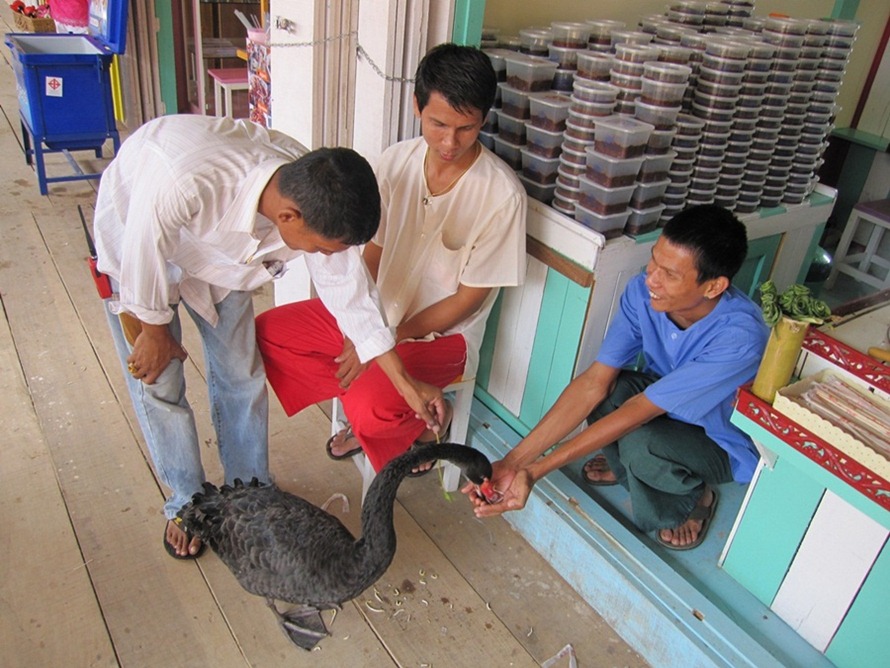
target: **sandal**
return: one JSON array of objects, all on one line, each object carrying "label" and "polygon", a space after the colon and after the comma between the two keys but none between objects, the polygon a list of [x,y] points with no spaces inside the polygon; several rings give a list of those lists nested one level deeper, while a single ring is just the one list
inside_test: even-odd
[{"label": "sandal", "polygon": [[[163,537],[163,545],[168,554],[175,559],[182,560],[189,560],[199,558],[205,550],[206,544],[202,541],[198,551],[194,554],[188,554],[184,555],[178,554],[173,545],[168,542],[167,537],[167,525],[165,525]],[[167,521],[173,523],[185,533],[189,544],[195,536],[190,531],[182,528],[182,519],[178,517]]]},{"label": "sandal", "polygon": [[593,472],[602,474],[611,471],[606,458],[604,454],[597,454],[583,465],[582,470],[582,479],[588,484],[592,486],[613,486],[617,484],[617,480],[595,480],[590,478],[588,473]]},{"label": "sandal", "polygon": [[716,489],[710,487],[712,494],[712,503],[708,506],[696,505],[686,521],[692,520],[701,521],[702,525],[694,542],[684,545],[674,545],[669,541],[664,540],[661,536],[659,531],[656,532],[656,538],[661,545],[668,549],[679,551],[689,550],[699,546],[704,540],[706,536],[717,506],[719,497]]},{"label": "sandal", "polygon": [[[437,440],[431,441],[415,441],[408,450],[448,442],[450,437],[450,423],[442,435]],[[432,460],[429,468],[422,470],[412,471],[407,474],[407,477],[415,478],[424,476],[435,468],[439,460]]]},{"label": "sandal", "polygon": [[342,433],[344,442],[352,438],[356,438],[352,431],[351,426],[347,424],[344,431],[342,430],[328,439],[325,447],[328,457],[338,461],[350,458],[362,452],[362,449],[360,445],[359,446],[339,455],[333,453],[332,448],[333,440]]}]

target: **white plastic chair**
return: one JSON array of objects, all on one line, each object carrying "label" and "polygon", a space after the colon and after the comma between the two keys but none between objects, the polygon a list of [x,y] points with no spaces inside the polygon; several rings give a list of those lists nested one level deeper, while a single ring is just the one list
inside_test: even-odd
[{"label": "white plastic chair", "polygon": [[[449,441],[464,444],[468,433],[470,414],[475,383],[475,378],[465,379],[461,378],[443,388],[443,393],[454,393],[452,421],[450,427]],[[461,472],[459,467],[447,461],[441,461],[437,464],[442,467],[442,486],[445,491],[450,492],[456,491],[459,485]],[[364,453],[361,452],[352,457],[362,476],[362,502],[376,473]],[[340,401],[334,397],[332,404],[331,436],[335,435],[348,423]]]}]

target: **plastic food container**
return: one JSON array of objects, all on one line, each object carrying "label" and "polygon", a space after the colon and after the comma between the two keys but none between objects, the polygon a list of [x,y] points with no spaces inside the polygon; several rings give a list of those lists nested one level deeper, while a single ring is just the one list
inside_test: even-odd
[{"label": "plastic food container", "polygon": [[611,35],[613,31],[622,30],[627,26],[624,22],[616,20],[602,19],[586,20],[590,31],[588,43],[593,46],[610,47],[612,43]]},{"label": "plastic food container", "polygon": [[638,175],[638,180],[642,183],[648,183],[662,180],[667,178],[667,174],[677,154],[673,150],[666,153],[658,155],[645,154],[643,163],[640,168]]},{"label": "plastic food container", "polygon": [[522,168],[522,160],[521,151],[523,146],[506,140],[502,135],[497,135],[493,137],[495,154],[507,163],[511,168],[517,171]]},{"label": "plastic food container", "polygon": [[655,129],[653,125],[634,119],[616,115],[598,119],[595,130],[595,145],[598,152],[614,157],[625,158],[636,157],[643,154],[651,132]]},{"label": "plastic food container", "polygon": [[652,125],[654,129],[661,130],[665,130],[673,128],[682,108],[679,104],[675,106],[665,106],[650,104],[641,98],[635,101],[634,115],[637,120]]},{"label": "plastic food container", "polygon": [[613,73],[637,77],[642,76],[645,64],[619,60],[616,59],[610,72],[610,78]]},{"label": "plastic food container", "polygon": [[620,91],[618,87],[610,83],[594,81],[576,80],[574,90],[572,95],[573,99],[591,103],[614,104]]},{"label": "plastic food container", "polygon": [[687,83],[669,83],[648,78],[644,76],[642,79],[641,98],[644,103],[660,106],[673,107],[680,106],[688,86]]},{"label": "plastic food container", "polygon": [[636,187],[634,184],[609,188],[589,179],[583,175],[579,177],[581,195],[580,202],[590,210],[603,215],[608,215],[626,210],[628,204]]},{"label": "plastic food container", "polygon": [[530,180],[543,185],[555,184],[557,176],[557,170],[560,164],[559,157],[551,158],[545,158],[524,148],[520,150],[523,175]]},{"label": "plastic food container", "polygon": [[588,117],[594,117],[591,122],[595,123],[595,117],[602,117],[612,115],[615,106],[615,102],[588,102],[573,95],[570,102],[569,109],[569,114],[573,117],[577,115]]},{"label": "plastic food container", "polygon": [[706,51],[702,58],[702,67],[708,68],[725,73],[729,72],[734,73],[743,73],[746,67],[746,58],[728,58],[715,55]]},{"label": "plastic food container", "polygon": [[565,122],[567,118],[570,101],[568,97],[557,93],[537,93],[528,95],[531,124],[538,128],[550,131],[561,131],[565,129]]},{"label": "plastic food container", "polygon": [[559,46],[552,43],[549,47],[549,56],[550,60],[557,63],[558,68],[575,70],[577,66],[577,55],[580,51],[576,48],[568,48]]},{"label": "plastic food container", "polygon": [[494,140],[495,134],[483,131],[480,131],[479,136],[479,140],[481,144],[490,150],[495,151],[495,145]]},{"label": "plastic food container", "polygon": [[526,124],[524,120],[516,118],[506,113],[502,110],[498,111],[498,135],[509,142],[519,145],[524,145],[526,142]]},{"label": "plastic food container", "polygon": [[638,43],[630,43],[626,42],[615,45],[615,51],[616,59],[620,61],[642,64],[648,61],[656,61],[658,57],[658,49],[653,46],[646,45]]},{"label": "plastic food container", "polygon": [[579,185],[573,185],[561,176],[558,176],[556,183],[556,188],[554,193],[554,197],[557,198],[557,197],[569,202],[576,202],[580,200],[581,193]]},{"label": "plastic food container", "polygon": [[570,163],[576,165],[583,171],[586,167],[586,150],[587,146],[585,146],[584,150],[579,152],[571,149],[563,143],[563,152],[560,159],[565,163]]},{"label": "plastic food container", "polygon": [[645,209],[660,203],[669,186],[673,183],[669,178],[664,178],[657,181],[637,184],[629,202],[630,206],[640,209]]},{"label": "plastic food container", "polygon": [[558,64],[547,59],[529,57],[518,53],[505,58],[506,62],[507,82],[515,88],[530,92],[550,90]]},{"label": "plastic food container", "polygon": [[652,34],[634,30],[613,30],[611,34],[611,42],[613,47],[625,43],[645,45],[650,44],[654,38]]},{"label": "plastic food container", "polygon": [[610,82],[622,89],[641,90],[642,86],[642,76],[624,74],[613,68],[610,73]]},{"label": "plastic food container", "polygon": [[570,137],[581,140],[590,140],[589,134],[593,132],[598,117],[577,111],[570,106],[566,132]]},{"label": "plastic food container", "polygon": [[530,111],[529,94],[527,91],[518,89],[507,83],[500,83],[499,86],[501,93],[501,110],[506,114],[514,118],[524,120],[530,118]]},{"label": "plastic food container", "polygon": [[691,136],[698,137],[704,129],[705,121],[689,114],[683,113],[678,115],[676,120],[677,132],[677,136]]},{"label": "plastic food container", "polygon": [[585,207],[581,202],[576,202],[574,214],[576,220],[587,227],[601,234],[607,239],[613,238],[621,235],[625,225],[630,215],[630,211],[626,209],[624,211],[611,214],[603,214]]},{"label": "plastic food container", "polygon": [[683,65],[688,65],[693,54],[693,49],[675,44],[658,44],[657,46],[659,53],[658,61],[667,63],[671,63]]},{"label": "plastic food container", "polygon": [[652,231],[658,226],[658,222],[665,208],[663,204],[658,204],[645,208],[629,207],[629,215],[623,231],[626,235],[637,236]]},{"label": "plastic food container", "polygon": [[615,188],[634,184],[638,173],[644,161],[644,157],[632,158],[617,158],[596,152],[593,147],[589,147],[586,152],[586,168],[585,175],[587,179],[607,188]]},{"label": "plastic food container", "polygon": [[569,217],[574,217],[575,205],[575,201],[565,200],[559,197],[554,193],[553,201],[551,202],[551,206],[557,211]]},{"label": "plastic food container", "polygon": [[577,64],[577,77],[594,80],[608,80],[615,58],[610,54],[588,51],[579,51],[576,56]]},{"label": "plastic food container", "polygon": [[663,130],[653,130],[649,138],[645,151],[646,155],[660,155],[670,152],[673,141],[676,132],[676,127]]},{"label": "plastic food container", "polygon": [[547,184],[541,184],[527,177],[524,173],[519,173],[519,178],[526,191],[529,196],[546,204],[550,204],[553,199],[556,187],[555,183]]},{"label": "plastic food container", "polygon": [[576,22],[559,22],[551,22],[552,42],[555,46],[576,49],[583,49],[587,46],[591,32],[591,27],[588,23]]},{"label": "plastic food container", "polygon": [[528,151],[545,158],[558,158],[562,151],[563,132],[558,131],[554,132],[539,128],[528,122],[526,126],[527,142],[526,147]]},{"label": "plastic food container", "polygon": [[698,75],[701,80],[722,84],[740,85],[745,77],[745,71],[730,71],[713,69],[702,65],[699,69]]},{"label": "plastic food container", "polygon": [[489,58],[497,76],[498,82],[506,81],[506,56],[515,56],[515,52],[505,49],[495,48],[493,49],[483,49],[484,52]]},{"label": "plastic food container", "polygon": [[683,84],[687,83],[692,72],[692,70],[689,66],[667,62],[645,62],[643,68],[643,76],[648,79],[655,81],[674,84]]},{"label": "plastic food container", "polygon": [[551,30],[548,28],[527,28],[519,31],[520,45],[520,51],[525,54],[548,57],[548,47],[553,37]]}]

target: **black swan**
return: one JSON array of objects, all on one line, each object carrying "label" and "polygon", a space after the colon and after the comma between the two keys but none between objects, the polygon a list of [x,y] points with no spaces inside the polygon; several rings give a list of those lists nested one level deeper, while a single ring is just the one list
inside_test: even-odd
[{"label": "black swan", "polygon": [[[364,502],[361,518],[362,536],[358,541],[338,519],[304,499],[283,491],[272,484],[260,484],[254,479],[248,486],[239,481],[219,489],[208,483],[179,513],[187,530],[209,545],[229,568],[246,591],[265,598],[292,642],[305,649],[313,648],[328,633],[319,611],[334,608],[357,596],[381,577],[392,561],[397,546],[393,520],[393,507],[398,487],[408,473],[422,463],[436,459],[446,459],[461,467],[483,498],[491,499],[495,494],[489,481],[492,474],[491,464],[483,454],[468,446],[444,443],[413,448],[388,463],[372,482]],[[283,613],[276,608],[275,599],[296,605]]]}]

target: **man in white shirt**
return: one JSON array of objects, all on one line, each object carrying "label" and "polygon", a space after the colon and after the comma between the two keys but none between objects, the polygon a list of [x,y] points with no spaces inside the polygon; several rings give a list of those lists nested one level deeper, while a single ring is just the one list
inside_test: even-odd
[{"label": "man in white shirt", "polygon": [[227,482],[256,478],[268,482],[268,399],[262,362],[256,346],[251,292],[281,273],[286,262],[304,252],[317,292],[355,344],[362,363],[375,359],[421,419],[433,427],[444,419],[444,403],[439,388],[412,379],[394,350],[394,342],[357,247],[376,232],[380,212],[377,182],[367,161],[350,149],[320,149],[312,152],[285,135],[244,121],[184,115],[163,117],[147,123],[129,137],[103,175],[97,200],[94,227],[100,270],[110,276],[116,294],[107,301],[108,319],[136,413],[160,479],[173,491],[165,505],[164,547],[175,558],[197,557],[204,546],[178,526],[176,514],[205,481],[193,413],[186,398],[178,305],[181,301],[201,333],[213,423]]},{"label": "man in white shirt", "polygon": [[[398,352],[411,374],[441,388],[459,378],[475,376],[485,324],[500,287],[519,285],[524,278],[526,195],[513,170],[478,142],[478,135],[495,97],[497,80],[488,56],[474,48],[442,43],[429,52],[419,64],[415,78],[415,114],[421,121],[422,137],[401,142],[384,151],[375,169],[382,198],[382,220],[376,236],[364,247],[363,256],[378,285],[389,323],[395,326]],[[363,450],[376,470],[416,442],[434,441],[437,435],[415,417],[375,365],[366,366],[356,356],[349,333],[338,331],[332,315],[316,299],[271,309],[257,319],[258,338],[270,383],[289,415],[313,403],[338,395],[351,425],[327,443],[328,454],[339,460]]]}]

